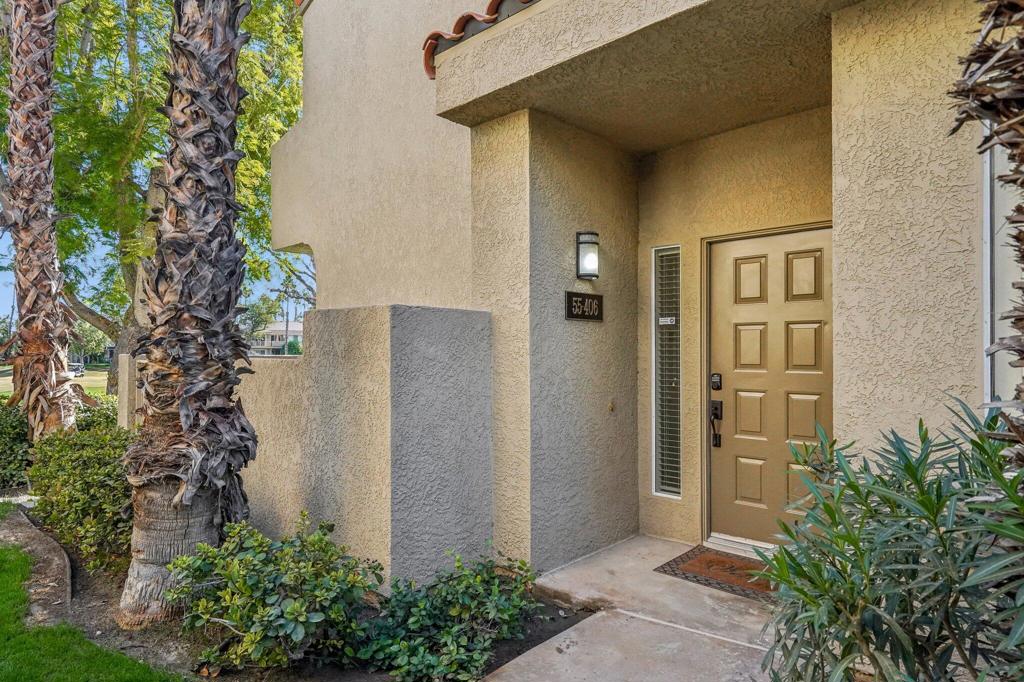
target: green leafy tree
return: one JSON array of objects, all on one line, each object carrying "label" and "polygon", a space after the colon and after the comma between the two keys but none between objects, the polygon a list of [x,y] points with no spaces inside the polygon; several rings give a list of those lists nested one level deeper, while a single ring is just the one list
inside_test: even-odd
[{"label": "green leafy tree", "polygon": [[87,357],[98,355],[104,352],[109,342],[108,338],[105,334],[88,323],[80,320],[75,323],[75,336],[71,342],[70,349],[72,357],[79,361],[85,361]]},{"label": "green leafy tree", "polygon": [[[58,225],[58,246],[66,277],[65,297],[77,315],[105,333],[116,345],[118,354],[131,351],[140,335],[144,315],[136,309],[140,296],[140,261],[153,252],[155,221],[164,208],[160,169],[166,150],[166,120],[159,112],[167,89],[163,76],[167,68],[172,0],[68,0],[61,5],[55,63],[55,197],[58,212],[65,218]],[[247,247],[247,270],[250,280],[268,280],[276,262],[287,272],[294,257],[270,252],[270,147],[296,121],[301,109],[301,26],[293,0],[255,0],[244,27],[253,36],[238,63],[240,83],[251,93],[239,121],[238,146],[245,154],[237,170],[238,202],[245,209],[238,218],[239,236]],[[116,389],[116,365],[110,373],[109,389]],[[4,63],[0,79],[7,80],[8,65]],[[0,102],[7,106],[7,94],[0,94]],[[105,253],[96,263],[96,248]]]},{"label": "green leafy tree", "polygon": [[286,346],[285,355],[303,355],[303,348],[301,342],[297,340],[293,339],[289,339]]},{"label": "green leafy tree", "polygon": [[239,330],[251,341],[255,334],[267,328],[281,313],[281,304],[280,300],[263,293],[256,299],[250,303],[245,304],[245,309],[238,317]]}]

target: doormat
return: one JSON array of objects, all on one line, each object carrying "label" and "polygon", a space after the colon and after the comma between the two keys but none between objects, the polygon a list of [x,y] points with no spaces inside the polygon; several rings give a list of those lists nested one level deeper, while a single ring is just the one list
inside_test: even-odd
[{"label": "doormat", "polygon": [[656,568],[657,572],[736,595],[766,602],[773,602],[772,591],[769,582],[761,578],[753,580],[752,572],[762,570],[764,566],[763,561],[726,553],[702,546],[698,546]]}]

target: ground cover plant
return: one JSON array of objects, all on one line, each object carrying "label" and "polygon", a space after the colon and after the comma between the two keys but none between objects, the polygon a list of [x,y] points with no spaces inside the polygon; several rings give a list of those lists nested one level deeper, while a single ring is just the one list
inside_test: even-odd
[{"label": "ground cover plant", "polygon": [[1024,504],[992,493],[993,486],[1019,490],[1021,475],[1006,477],[1005,436],[996,412],[981,420],[963,404],[955,413],[958,424],[953,434],[934,436],[922,425],[913,441],[890,432],[882,449],[855,464],[847,449],[821,435],[817,446],[795,456],[811,473],[803,477],[810,493],[802,503],[803,521],[783,528],[783,542],[772,556],[763,555],[766,577],[776,585],[778,604],[770,624],[775,640],[764,661],[774,680],[853,681],[859,671],[874,671],[881,682],[965,679],[1020,679],[1024,671],[1024,622],[1021,605],[1024,594],[1024,555],[999,543],[998,533],[1024,538]]},{"label": "ground cover plant", "polygon": [[177,585],[168,596],[169,600],[186,605],[185,631],[205,630],[220,640],[215,648],[206,651],[202,658],[211,668],[282,667],[304,658],[325,660],[344,655],[344,649],[360,640],[364,629],[358,618],[366,607],[365,597],[380,581],[380,567],[352,558],[330,540],[330,525],[322,524],[313,530],[304,515],[295,534],[278,542],[270,539],[245,522],[226,527],[226,537],[220,548],[200,544],[195,555],[178,557],[170,566]]},{"label": "ground cover plant", "polygon": [[200,546],[196,555],[181,557],[170,566],[177,583],[169,598],[185,608],[184,630],[203,631],[214,643],[203,655],[205,670],[284,667],[301,659],[387,671],[400,681],[479,679],[490,661],[496,641],[521,636],[525,617],[538,608],[529,593],[535,576],[527,564],[483,558],[470,564],[455,556],[453,568],[423,587],[407,581],[393,581],[390,596],[381,595],[381,566],[353,558],[330,540],[331,527],[323,523],[313,531],[304,516],[295,535],[275,542],[245,523],[228,525],[226,539],[221,547]]},{"label": "ground cover plant", "polygon": [[393,581],[390,597],[384,602],[381,615],[369,623],[367,641],[355,655],[375,669],[385,670],[402,682],[416,682],[422,680],[476,680],[482,676],[493,655],[494,645],[499,640],[522,637],[525,618],[537,610],[538,606],[530,594],[536,576],[526,562],[499,561],[485,557],[468,564],[455,555],[453,569],[440,575],[430,584],[420,586],[412,582],[400,580]]}]

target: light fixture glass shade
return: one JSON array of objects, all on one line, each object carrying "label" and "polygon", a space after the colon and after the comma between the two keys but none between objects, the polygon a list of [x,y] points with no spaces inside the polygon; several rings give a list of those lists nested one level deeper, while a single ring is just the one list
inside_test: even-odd
[{"label": "light fixture glass shade", "polygon": [[577,278],[591,280],[599,278],[599,251],[598,232],[578,232],[576,236],[577,258]]}]

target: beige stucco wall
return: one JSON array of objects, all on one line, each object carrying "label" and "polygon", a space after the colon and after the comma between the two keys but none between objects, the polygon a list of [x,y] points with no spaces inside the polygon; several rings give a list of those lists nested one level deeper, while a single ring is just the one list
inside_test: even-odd
[{"label": "beige stucco wall", "polygon": [[304,107],[302,120],[275,145],[272,158],[273,242],[276,248],[312,247],[318,274],[318,308],[336,308],[397,303],[465,308],[470,301],[470,191],[469,130],[433,115],[434,86],[423,74],[421,45],[429,29],[449,26],[466,8],[466,0],[379,0],[355,2],[313,0],[304,14]]},{"label": "beige stucco wall", "polygon": [[508,555],[530,558],[530,442],[529,219],[529,114],[524,110],[475,128],[472,132],[473,250],[473,279],[474,305],[492,312],[493,344],[493,407],[494,537],[495,547]]},{"label": "beige stucco wall", "polygon": [[555,0],[539,0],[526,9],[441,53],[437,59],[437,109],[441,116],[471,126],[523,109],[540,110],[613,142],[616,146],[638,153],[658,152],[688,141],[829,104],[830,12],[858,0]]},{"label": "beige stucco wall", "polygon": [[[705,405],[701,364],[702,238],[824,221],[831,219],[831,171],[830,116],[828,107],[762,123],[689,143],[646,159],[640,186],[640,222],[638,252],[638,311],[637,322],[639,386],[638,395],[638,461],[641,532],[692,542],[701,542],[702,491],[701,444]],[[682,489],[680,499],[652,495],[651,434],[651,317],[650,302],[651,248],[679,244],[681,253],[682,395],[683,448]]]},{"label": "beige stucco wall", "polygon": [[938,425],[946,421],[944,390],[978,405],[981,399],[982,361],[982,297],[980,291],[982,215],[982,174],[972,129],[948,139],[952,118],[947,92],[958,74],[957,55],[964,53],[977,26],[978,4],[969,0],[871,0],[835,14],[833,28],[835,423],[837,437],[869,445],[877,442],[879,431],[893,427],[913,434],[918,416]]},{"label": "beige stucco wall", "polygon": [[[636,203],[635,172],[632,158],[602,140],[537,112],[520,111],[473,129],[474,255],[475,305],[492,312],[494,335],[494,403],[495,543],[500,550],[529,558],[541,569],[553,568],[631,534],[637,530],[634,453],[635,431],[635,266]],[[601,278],[591,285],[575,279],[575,231],[590,229],[601,233]],[[606,318],[603,324],[564,320],[564,291],[591,291],[605,295]]]},{"label": "beige stucco wall", "polygon": [[[516,106],[524,106],[528,83],[523,83],[529,76],[564,63],[680,12],[705,4],[709,0],[543,0],[479,35],[440,54],[437,58],[437,111],[470,125],[506,114]],[[503,91],[500,98],[485,97],[498,90]],[[522,49],[528,43],[532,49]],[[507,58],[515,53],[516,59]]]},{"label": "beige stucco wall", "polygon": [[490,320],[485,312],[403,306],[313,311],[306,318],[306,354],[298,358],[255,360],[256,373],[245,377],[238,393],[259,437],[258,456],[243,473],[254,525],[275,537],[289,531],[302,510],[335,524],[335,539],[347,545],[354,555],[379,560],[390,574],[424,581],[450,563],[444,551],[452,549],[469,556],[484,552],[492,534],[490,443]]}]

